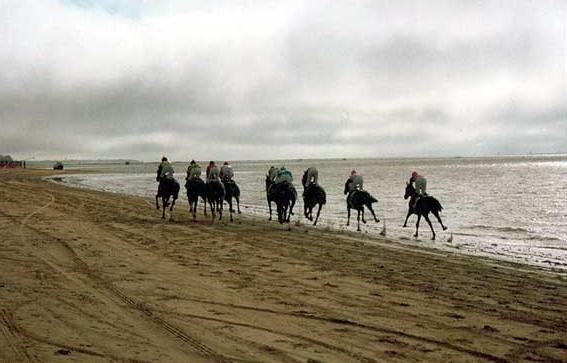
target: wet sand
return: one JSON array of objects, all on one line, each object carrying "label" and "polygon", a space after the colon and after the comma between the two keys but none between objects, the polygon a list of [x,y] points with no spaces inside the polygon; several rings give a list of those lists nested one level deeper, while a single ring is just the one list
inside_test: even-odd
[{"label": "wet sand", "polygon": [[197,222],[191,222],[184,204],[175,209],[175,221],[162,221],[151,199],[71,188],[40,180],[53,171],[1,170],[0,177],[0,362],[157,362],[397,362],[420,361],[443,362],[567,362],[567,277],[530,267],[427,249],[406,247],[383,239],[373,239],[357,233],[342,233],[293,225],[290,231],[276,223],[245,216],[236,217],[235,223],[213,224],[199,213]]}]

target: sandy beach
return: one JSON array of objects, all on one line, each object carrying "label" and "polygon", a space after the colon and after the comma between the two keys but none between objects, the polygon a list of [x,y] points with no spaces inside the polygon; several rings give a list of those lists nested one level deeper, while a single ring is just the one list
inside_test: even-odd
[{"label": "sandy beach", "polygon": [[241,215],[232,223],[212,224],[199,213],[198,222],[191,222],[184,204],[175,210],[175,221],[162,221],[151,199],[72,188],[40,180],[53,171],[27,170],[1,170],[0,181],[0,362],[349,362],[483,362],[567,362],[567,276],[531,267],[447,253],[426,248],[411,248],[383,239],[371,239],[363,234],[342,233],[293,225],[290,231],[276,223]]}]

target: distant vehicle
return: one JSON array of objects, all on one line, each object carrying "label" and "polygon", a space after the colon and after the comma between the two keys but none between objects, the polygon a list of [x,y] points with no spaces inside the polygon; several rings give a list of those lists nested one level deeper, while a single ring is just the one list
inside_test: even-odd
[{"label": "distant vehicle", "polygon": [[57,162],[53,165],[53,169],[56,170],[63,170],[64,168],[64,167],[63,163],[59,162]]},{"label": "distant vehicle", "polygon": [[125,165],[130,165],[130,161],[125,161]]}]

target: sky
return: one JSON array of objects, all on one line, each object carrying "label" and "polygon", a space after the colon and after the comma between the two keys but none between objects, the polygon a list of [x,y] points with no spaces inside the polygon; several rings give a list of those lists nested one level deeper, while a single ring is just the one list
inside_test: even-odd
[{"label": "sky", "polygon": [[165,155],[174,160],[221,160],[368,157],[430,157],[567,152],[567,1],[480,1],[476,0],[420,1],[334,1],[113,0],[0,0],[0,152],[21,159],[68,159],[123,158],[152,161]]}]

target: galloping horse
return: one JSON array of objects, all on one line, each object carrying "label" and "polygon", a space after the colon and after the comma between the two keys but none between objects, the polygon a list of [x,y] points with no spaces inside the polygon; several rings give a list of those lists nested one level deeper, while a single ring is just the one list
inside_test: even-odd
[{"label": "galloping horse", "polygon": [[[285,222],[289,223],[297,197],[297,193],[294,187],[291,183],[285,182],[281,182],[283,183],[274,184],[268,187],[267,195],[268,202],[270,206],[270,221],[271,219],[271,206],[270,204],[272,200],[276,203],[279,223],[282,224]],[[268,179],[265,183],[268,184]]]},{"label": "galloping horse", "polygon": [[419,198],[415,204],[415,198],[417,198],[417,193],[411,182],[406,184],[404,199],[410,198],[408,205],[408,212],[403,227],[407,227],[407,221],[410,215],[417,214],[418,218],[416,224],[416,230],[414,237],[418,238],[418,232],[420,220],[423,215],[430,227],[433,235],[431,239],[435,241],[436,235],[428,215],[431,212],[437,219],[444,230],[448,229],[443,223],[439,215],[439,213],[443,208],[438,200],[431,196],[424,196]]},{"label": "galloping horse", "polygon": [[[170,197],[174,197],[173,198],[170,208],[170,212],[172,212],[175,202],[178,198],[180,187],[179,183],[174,179],[165,179],[160,182],[156,196],[156,209],[160,209],[158,198],[161,197],[162,199],[163,212],[162,213],[162,219],[165,219],[165,208],[169,205],[169,201]],[[172,216],[170,216],[171,221],[172,220]]]},{"label": "galloping horse", "polygon": [[206,198],[209,203],[212,215],[212,221],[214,221],[215,216],[215,212],[219,212],[219,220],[222,220],[223,201],[225,196],[225,191],[224,187],[220,181],[211,181],[206,183]]},{"label": "galloping horse", "polygon": [[229,203],[230,220],[232,223],[233,219],[233,215],[234,211],[232,203],[233,197],[236,201],[237,205],[237,210],[238,214],[241,214],[240,208],[239,204],[240,190],[238,186],[235,181],[231,180],[223,180],[223,184],[225,189],[225,200]]},{"label": "galloping horse", "polygon": [[304,215],[308,220],[313,221],[313,208],[318,204],[318,208],[315,220],[313,225],[316,225],[319,217],[322,206],[326,203],[326,192],[322,187],[317,184],[313,183],[306,186],[307,178],[307,171],[305,171],[302,179],[302,183],[304,187],[303,197],[304,203]]},{"label": "galloping horse", "polygon": [[364,205],[370,210],[375,222],[381,222],[375,215],[375,213],[372,207],[373,202],[374,204],[378,200],[371,196],[367,191],[363,190],[353,190],[348,192],[348,182],[345,186],[344,194],[348,194],[347,199],[347,227],[350,223],[350,215],[351,209],[355,209],[358,213],[357,218],[357,231],[360,231],[360,221],[362,216],[362,222],[366,225],[366,221],[364,217]]},{"label": "galloping horse", "polygon": [[206,208],[207,202],[206,197],[206,183],[200,178],[196,177],[187,180],[185,186],[187,193],[188,200],[189,204],[189,212],[193,215],[193,219],[196,220],[196,212],[198,203],[198,199],[200,196],[203,200],[204,206],[204,215],[207,216]]}]

